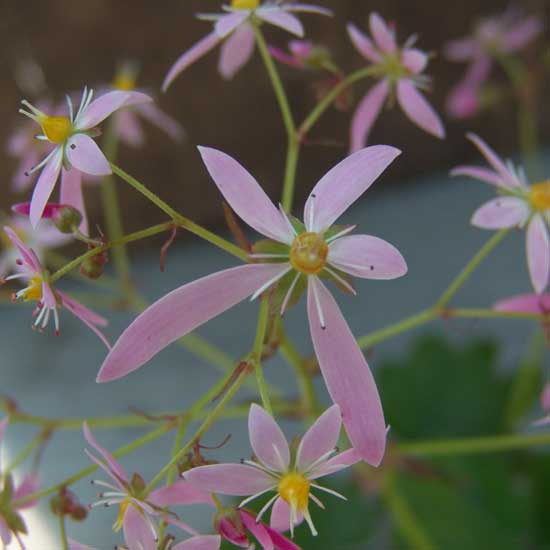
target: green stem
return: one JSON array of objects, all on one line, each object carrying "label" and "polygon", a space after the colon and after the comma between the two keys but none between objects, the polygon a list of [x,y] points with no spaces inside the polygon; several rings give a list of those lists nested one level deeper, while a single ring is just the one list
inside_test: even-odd
[{"label": "green stem", "polygon": [[60,538],[62,546],[62,550],[69,550],[68,539],[67,540],[66,530],[65,519],[65,515],[61,512],[59,515],[59,522]]},{"label": "green stem", "polygon": [[489,318],[494,319],[498,318],[505,319],[519,319],[539,321],[544,321],[545,317],[539,314],[523,312],[504,311],[500,311],[489,309],[461,308],[453,309],[444,310],[440,313],[445,317],[462,318],[472,318],[476,319]]},{"label": "green stem", "polygon": [[263,406],[272,416],[273,414],[272,407],[268,389],[266,383],[263,372],[262,363],[262,355],[269,316],[269,297],[264,297],[261,302],[256,334],[252,355],[255,369],[257,383]]},{"label": "green stem", "polygon": [[30,455],[34,450],[37,447],[44,441],[45,435],[43,431],[41,431],[27,444],[15,458],[2,472],[4,476],[15,469],[25,461]]},{"label": "green stem", "polygon": [[300,142],[295,135],[289,138],[286,162],[282,196],[282,205],[285,211],[291,213],[294,199],[294,194],[297,168],[300,151]]},{"label": "green stem", "polygon": [[509,229],[502,229],[493,236],[472,259],[452,282],[439,299],[435,307],[442,310],[452,299],[472,274],[479,265],[501,241],[510,231]]},{"label": "green stem", "polygon": [[186,218],[180,214],[154,193],[136,179],[117,166],[111,163],[111,167],[114,173],[151,201],[155,205],[169,216],[181,227],[216,246],[221,249],[246,262],[249,260],[248,254],[243,249]]}]

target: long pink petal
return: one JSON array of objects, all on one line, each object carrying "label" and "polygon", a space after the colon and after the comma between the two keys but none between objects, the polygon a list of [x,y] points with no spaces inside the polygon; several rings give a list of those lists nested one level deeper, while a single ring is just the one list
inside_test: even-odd
[{"label": "long pink petal", "polygon": [[365,57],[365,58],[373,63],[377,63],[381,60],[381,56],[373,43],[356,25],[349,23],[347,27],[348,34],[353,44],[359,53]]},{"label": "long pink petal", "polygon": [[[40,487],[39,477],[37,473],[32,473],[27,475],[26,475],[20,485],[19,484],[14,492],[13,500],[18,501],[38,491]],[[33,507],[38,503],[38,499],[34,499],[25,502],[24,504],[17,506],[17,509],[24,510]]]},{"label": "long pink petal", "polygon": [[87,174],[99,176],[110,175],[112,171],[108,161],[96,142],[90,136],[83,134],[76,134],[69,139],[66,149],[66,155],[71,165]]},{"label": "long pink petal", "polygon": [[503,39],[505,51],[512,52],[521,49],[527,45],[539,35],[544,30],[544,24],[542,19],[537,16],[530,16],[521,21],[510,30],[506,32]]},{"label": "long pink petal", "polygon": [[116,459],[104,448],[99,444],[93,435],[87,423],[83,422],[83,433],[85,438],[89,445],[95,449],[101,456],[107,464],[109,468],[114,474],[114,479],[118,482],[121,480],[126,483],[130,482],[124,470]]},{"label": "long pink petal", "polygon": [[304,435],[299,445],[296,457],[297,468],[302,472],[307,471],[310,466],[320,458],[325,455],[336,447],[340,434],[342,422],[342,418],[340,409],[338,405],[333,405],[322,414]]},{"label": "long pink petal", "polygon": [[185,130],[178,121],[164,112],[153,103],[148,103],[139,105],[134,108],[134,111],[153,124],[162,130],[175,141],[178,142],[183,140],[185,136]]},{"label": "long pink petal", "polygon": [[[353,446],[365,461],[377,467],[383,459],[386,443],[386,427],[381,403],[376,384],[364,356],[330,292],[317,278],[310,277],[308,288],[308,313],[310,329],[314,347],[327,388],[334,402],[340,406],[345,427]],[[324,318],[324,329],[319,315],[315,293]]]},{"label": "long pink petal", "polygon": [[308,231],[321,232],[327,229],[357,200],[402,152],[392,146],[378,145],[368,147],[352,154],[339,163],[333,168],[318,182],[309,196],[304,209],[304,220]]},{"label": "long pink petal", "polygon": [[498,187],[506,187],[500,175],[488,169],[474,166],[458,166],[450,172],[450,176],[465,176],[485,182]]},{"label": "long pink petal", "polygon": [[385,240],[376,237],[365,235],[353,235],[338,239],[330,245],[328,260],[330,264],[345,272],[355,276],[370,279],[390,280],[404,276],[407,272],[407,265],[400,251]]},{"label": "long pink petal", "polygon": [[123,529],[126,546],[132,550],[157,550],[157,544],[151,528],[144,516],[135,506],[129,505],[126,510],[123,521]]},{"label": "long pink petal", "polygon": [[166,92],[168,88],[177,77],[183,71],[218,45],[222,39],[216,32],[211,32],[188,50],[181,55],[170,69],[166,76],[162,85],[162,91]]},{"label": "long pink petal", "polygon": [[287,469],[290,461],[290,450],[286,439],[281,429],[270,414],[266,412],[263,408],[253,403],[250,409],[248,421],[249,436],[252,448],[257,458],[266,466],[270,469],[276,471],[283,471]]},{"label": "long pink petal", "polygon": [[367,144],[370,132],[379,114],[382,109],[389,92],[389,85],[388,81],[384,79],[372,87],[360,102],[353,116],[350,133],[351,131],[350,150],[352,153],[360,150]]},{"label": "long pink petal", "polygon": [[541,215],[537,214],[531,220],[527,229],[526,241],[527,245],[527,257],[530,276],[534,288],[537,293],[542,293],[548,284],[550,273],[550,245],[548,231],[545,221]]},{"label": "long pink petal", "polygon": [[[275,532],[283,533],[290,530],[290,508],[287,502],[279,497],[275,502],[272,508],[270,520],[270,526]],[[304,519],[302,514],[298,511],[297,512],[296,522],[294,526],[300,525]]]},{"label": "long pink petal", "polygon": [[145,136],[137,115],[133,110],[124,109],[115,114],[116,119],[115,123],[117,133],[121,141],[133,147],[141,147],[145,142]]},{"label": "long pink petal", "polygon": [[142,313],[123,333],[105,360],[97,377],[97,382],[107,382],[124,376],[140,367],[168,345],[245,299],[276,276],[283,273],[285,269],[279,264],[250,264],[215,273],[178,288],[162,298]]},{"label": "long pink petal", "polygon": [[21,259],[29,270],[35,273],[39,273],[42,271],[42,267],[35,253],[23,243],[13,229],[8,226],[4,226],[4,230],[13,244],[17,249],[21,257]]},{"label": "long pink petal", "polygon": [[273,542],[265,526],[262,522],[257,522],[254,516],[245,512],[241,512],[240,516],[241,520],[245,527],[257,540],[263,550],[275,550]]},{"label": "long pink petal", "polygon": [[373,12],[370,16],[369,21],[369,25],[371,33],[379,49],[386,53],[394,53],[397,49],[394,32],[390,29],[384,19],[377,13]]},{"label": "long pink petal", "polygon": [[224,197],[239,217],[258,232],[272,239],[289,244],[293,241],[294,235],[280,212],[274,205],[256,180],[243,166],[230,156],[215,149],[204,147],[199,147],[199,151],[209,173]]},{"label": "long pink petal", "polygon": [[185,479],[199,488],[214,493],[236,496],[250,496],[273,487],[277,485],[277,479],[254,467],[241,464],[218,464],[203,466],[191,469],[184,474]]},{"label": "long pink petal", "polygon": [[162,487],[151,492],[148,497],[148,501],[155,505],[160,507],[181,505],[202,504],[214,505],[211,494],[195,487],[185,480],[180,480],[168,486]]},{"label": "long pink petal", "polygon": [[493,308],[497,311],[516,312],[539,314],[548,314],[550,311],[550,294],[524,294],[501,300],[494,304]]},{"label": "long pink petal", "polygon": [[473,38],[466,38],[451,41],[446,44],[444,48],[444,56],[451,61],[460,62],[468,61],[481,52],[478,43]]},{"label": "long pink petal", "polygon": [[273,7],[260,7],[255,12],[255,16],[268,23],[283,29],[296,36],[300,37],[304,37],[304,29],[299,19],[290,13],[278,7]]},{"label": "long pink petal", "polygon": [[60,203],[64,205],[68,205],[78,210],[82,215],[82,219],[79,230],[87,236],[89,232],[88,222],[82,187],[82,173],[78,170],[73,168],[69,170],[62,169],[60,192]]},{"label": "long pink petal", "polygon": [[484,204],[473,214],[471,222],[474,226],[486,229],[500,229],[514,227],[521,225],[525,222],[529,214],[529,208],[525,200],[515,197],[498,197]]},{"label": "long pink petal", "polygon": [[206,535],[204,536],[197,536],[182,542],[174,546],[174,550],[219,550],[221,543],[221,537],[218,535]]},{"label": "long pink petal", "polygon": [[226,79],[231,79],[249,60],[254,52],[255,44],[255,36],[252,26],[247,22],[236,29],[236,31],[228,37],[222,46],[220,58],[218,67],[221,75]]},{"label": "long pink petal", "polygon": [[240,10],[223,16],[218,19],[215,24],[215,31],[218,37],[225,38],[234,31],[251,16],[251,12],[248,10]]},{"label": "long pink petal", "polygon": [[413,82],[408,79],[400,79],[397,85],[397,95],[398,101],[401,107],[410,120],[427,132],[441,139],[445,138],[445,131],[441,119],[424,97],[417,89]]},{"label": "long pink petal", "polygon": [[328,16],[330,17],[334,15],[333,11],[327,8],[320,6],[308,4],[300,3],[290,2],[283,5],[283,9],[286,11],[294,12],[309,13],[321,15]]},{"label": "long pink petal", "polygon": [[418,49],[412,48],[407,48],[402,52],[401,57],[401,61],[404,66],[410,71],[414,74],[418,74],[422,72],[426,67],[428,63],[429,58],[428,54]]},{"label": "long pink petal", "polygon": [[36,227],[41,217],[45,207],[58,179],[62,166],[63,152],[63,148],[59,147],[53,155],[43,169],[35,186],[31,200],[30,219],[32,226]]}]

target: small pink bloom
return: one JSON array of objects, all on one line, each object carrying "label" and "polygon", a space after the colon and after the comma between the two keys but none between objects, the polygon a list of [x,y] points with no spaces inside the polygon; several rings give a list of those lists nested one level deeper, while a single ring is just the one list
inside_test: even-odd
[{"label": "small pink bloom", "polygon": [[523,169],[516,169],[511,162],[504,163],[484,141],[474,134],[467,134],[469,138],[484,156],[491,168],[482,168],[474,166],[459,166],[450,173],[455,176],[468,176],[488,183],[496,188],[498,197],[482,205],[473,215],[472,224],[481,228],[493,230],[515,227],[525,228],[528,266],[532,284],[537,293],[542,293],[547,286],[550,274],[550,246],[548,230],[550,211],[550,182],[535,183],[529,186]]},{"label": "small pink bloom", "polygon": [[359,104],[352,120],[351,133],[351,152],[356,151],[364,147],[368,140],[371,129],[392,91],[396,93],[399,105],[408,118],[423,130],[441,139],[445,137],[445,131],[440,118],[418,90],[428,88],[429,78],[423,74],[429,59],[428,53],[412,47],[416,38],[410,37],[401,49],[397,44],[394,31],[378,13],[371,13],[369,24],[372,39],[367,36],[353,24],[348,24],[348,33],[353,44],[358,51],[375,69],[380,82],[371,88]]},{"label": "small pink bloom", "polygon": [[19,256],[18,264],[21,269],[19,273],[5,277],[3,281],[18,279],[26,279],[29,285],[13,295],[13,301],[36,302],[37,304],[34,314],[36,318],[33,327],[41,331],[45,329],[53,314],[56,334],[59,334],[59,308],[64,308],[68,310],[90,328],[101,340],[110,349],[109,343],[99,328],[108,325],[107,320],[87,308],[61,291],[54,289],[49,280],[49,274],[43,267],[34,250],[25,245],[13,229],[6,226],[4,230]]},{"label": "small pink bloom", "polygon": [[222,42],[222,49],[219,64],[220,74],[227,79],[231,79],[249,60],[254,52],[255,40],[253,25],[257,21],[267,23],[283,29],[299,37],[304,36],[304,30],[300,21],[292,13],[297,12],[314,13],[329,16],[333,15],[331,11],[320,6],[284,1],[267,1],[262,3],[258,0],[232,0],[230,5],[221,6],[225,13],[217,14],[198,14],[199,18],[214,22],[214,31],[203,38],[177,60],[168,73],[162,87],[165,92],[179,74]]},{"label": "small pink bloom", "polygon": [[[95,134],[95,128],[112,113],[124,106],[139,104],[150,101],[149,96],[136,92],[124,92],[116,91],[105,94],[92,102],[93,91],[85,88],[78,111],[75,114],[71,99],[67,95],[68,116],[49,116],[25,100],[21,103],[27,108],[19,111],[39,125],[44,133],[36,138],[53,144],[54,148],[49,154],[27,173],[31,174],[41,169],[41,173],[35,186],[31,202],[30,220],[32,225],[36,226],[41,217],[46,204],[60,175],[63,174],[62,186],[67,186],[71,189],[64,191],[80,202],[80,172],[94,176],[101,176],[111,174],[111,169],[108,161],[92,138]],[[76,209],[81,204],[75,204]]]},{"label": "small pink bloom", "polygon": [[103,383],[124,376],[140,367],[168,345],[250,296],[255,299],[288,275],[289,287],[281,306],[281,315],[285,312],[299,282],[307,283],[307,306],[311,336],[321,370],[331,397],[341,408],[346,429],[353,445],[367,462],[378,466],[384,456],[386,438],[386,425],[376,385],[365,358],[334,299],[320,278],[331,279],[351,293],[356,293],[346,280],[347,274],[361,278],[385,280],[401,277],[408,271],[405,261],[397,249],[384,240],[368,235],[348,235],[355,227],[340,228],[331,226],[372,184],[401,152],[390,146],[373,146],[357,152],[339,163],[318,182],[307,200],[304,211],[304,223],[292,222],[284,211],[275,207],[253,176],[233,158],[215,149],[201,147],[200,151],[207,168],[225,199],[247,224],[274,242],[275,252],[251,255],[255,262],[216,273],[180,287],[155,303],[137,318],[123,333],[101,367],[97,380]]},{"label": "small pink bloom", "polygon": [[277,423],[262,407],[252,404],[249,415],[249,436],[255,460],[244,460],[241,464],[220,464],[197,467],[185,472],[184,477],[198,487],[206,491],[236,496],[248,496],[240,504],[239,509],[258,497],[267,493],[276,492],[255,518],[257,523],[272,505],[271,528],[280,532],[290,529],[292,534],[295,526],[305,519],[314,535],[318,534],[310,517],[309,506],[310,500],[322,508],[324,504],[311,492],[312,488],[347,500],[343,496],[318,484],[318,479],[349,467],[361,459],[360,455],[353,450],[338,454],[336,446],[340,434],[342,421],[340,408],[335,404],[323,414],[304,435],[294,455]]}]

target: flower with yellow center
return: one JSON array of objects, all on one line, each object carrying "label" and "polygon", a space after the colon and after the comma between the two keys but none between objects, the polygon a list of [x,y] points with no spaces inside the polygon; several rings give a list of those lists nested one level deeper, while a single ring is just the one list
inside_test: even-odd
[{"label": "flower with yellow center", "polygon": [[326,265],[329,251],[329,247],[322,235],[311,232],[306,232],[296,236],[292,245],[289,256],[291,264],[296,271],[309,275],[315,275],[323,271]]},{"label": "flower with yellow center", "polygon": [[530,187],[529,194],[529,201],[533,209],[542,212],[550,210],[550,180],[534,184]]},{"label": "flower with yellow center", "polygon": [[260,2],[259,0],[231,0],[231,8],[238,10],[254,10],[259,7]]}]

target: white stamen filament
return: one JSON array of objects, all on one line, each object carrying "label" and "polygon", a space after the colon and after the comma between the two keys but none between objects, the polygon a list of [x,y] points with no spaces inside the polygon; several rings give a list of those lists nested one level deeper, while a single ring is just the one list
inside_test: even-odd
[{"label": "white stamen filament", "polygon": [[293,292],[299,279],[300,279],[301,275],[300,273],[297,273],[288,290],[283,301],[280,312],[280,315],[283,316],[286,311],[289,302]]},{"label": "white stamen filament", "polygon": [[272,259],[283,258],[287,258],[290,256],[287,254],[250,254],[249,257],[255,259]]},{"label": "white stamen filament", "polygon": [[326,266],[325,265],[325,270],[341,284],[350,292],[355,296],[357,293],[353,287],[344,279],[340,276],[334,271]]},{"label": "white stamen filament", "polygon": [[42,161],[33,167],[29,170],[25,172],[25,175],[29,176],[47,164],[53,157],[58,151],[59,147],[55,147]]},{"label": "white stamen filament", "polygon": [[274,485],[253,495],[249,497],[248,497],[239,503],[238,508],[240,509],[247,505],[248,503],[265,494],[271,491],[276,490],[277,485]]},{"label": "white stamen filament", "polygon": [[282,215],[291,231],[295,236],[297,235],[297,231],[296,230],[292,224],[289,218],[282,205],[283,204],[279,204],[279,209]]},{"label": "white stamen filament", "polygon": [[280,273],[275,276],[262,286],[254,293],[250,299],[250,301],[253,301],[266,290],[287,274],[292,268],[289,264],[286,270]]},{"label": "white stamen filament", "polygon": [[319,298],[317,288],[317,282],[316,277],[313,277],[311,282],[313,295],[315,302],[316,307],[320,322],[321,327],[324,329],[326,328],[324,317]]},{"label": "white stamen filament", "polygon": [[74,113],[73,104],[71,99],[69,95],[67,93],[66,97],[66,101],[68,106],[69,114],[69,118],[72,124],[73,121],[74,123]]},{"label": "white stamen filament", "polygon": [[265,513],[271,506],[279,496],[278,494],[275,494],[261,509],[256,517],[256,521],[258,524],[261,520],[261,519]]},{"label": "white stamen filament", "polygon": [[333,243],[334,241],[347,234],[355,230],[357,226],[353,225],[326,239],[326,243],[329,244]]},{"label": "white stamen filament", "polygon": [[318,490],[325,492],[334,496],[342,500],[347,501],[348,499],[343,495],[335,491],[322,486],[317,484],[312,483],[311,486]]},{"label": "white stamen filament", "polygon": [[243,460],[242,463],[248,465],[257,469],[274,477],[278,477],[278,473],[256,462],[249,460]]},{"label": "white stamen filament", "polygon": [[309,466],[308,466],[306,474],[311,472],[311,471],[317,467],[322,463],[328,460],[338,452],[339,451],[335,448],[324,454],[316,460]]},{"label": "white stamen filament", "polygon": [[319,508],[325,510],[325,506],[320,499],[311,493],[310,492],[309,497]]}]

